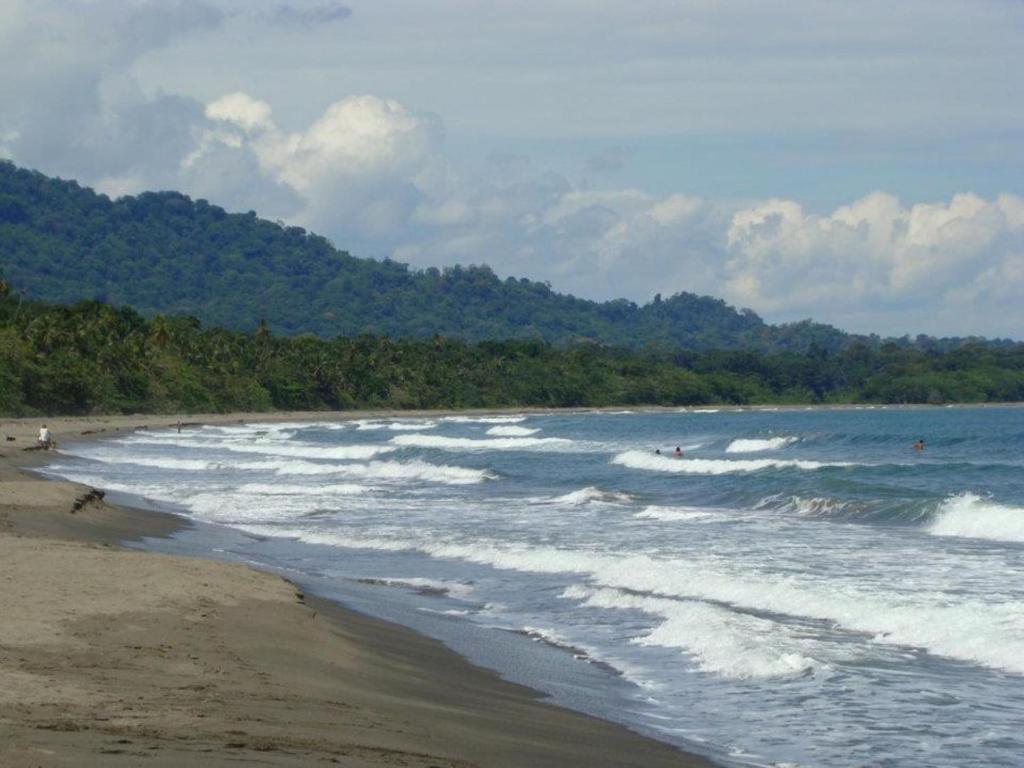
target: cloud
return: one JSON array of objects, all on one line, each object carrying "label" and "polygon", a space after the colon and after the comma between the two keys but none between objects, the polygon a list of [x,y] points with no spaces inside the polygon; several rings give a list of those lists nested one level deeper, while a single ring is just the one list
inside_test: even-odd
[{"label": "cloud", "polygon": [[584,169],[585,173],[594,174],[601,174],[614,172],[622,170],[625,166],[629,152],[626,148],[622,147],[616,146],[590,156],[586,161]]},{"label": "cloud", "polygon": [[[149,189],[178,189],[236,210],[254,209],[267,218],[288,220],[324,234],[358,255],[397,258],[419,267],[488,262],[499,274],[530,277],[589,298],[626,297],[638,301],[682,291],[713,294],[781,321],[810,317],[863,331],[1020,334],[1024,316],[1024,198],[1008,194],[986,197],[964,192],[939,201],[907,203],[879,191],[825,213],[809,211],[793,199],[715,200],[691,194],[657,194],[612,182],[624,156],[616,150],[590,159],[578,180],[545,169],[522,153],[495,154],[471,172],[446,148],[442,120],[401,100],[371,94],[343,96],[305,119],[275,108],[254,89],[235,86],[203,99],[142,88],[131,75],[134,62],[172,41],[219,28],[226,16],[200,0],[122,3],[47,1],[5,5],[0,20],[0,154],[46,172],[80,179],[114,196]],[[319,5],[311,18],[329,21],[331,5]]]},{"label": "cloud", "polygon": [[770,200],[734,213],[727,234],[728,253],[724,273],[725,293],[732,299],[770,313],[805,313],[832,317],[861,314],[867,309],[890,313],[896,310],[935,314],[930,325],[952,333],[958,328],[980,333],[986,316],[1001,305],[1008,312],[998,324],[1002,332],[1016,334],[1022,315],[1017,297],[1024,295],[1024,199],[1008,194],[988,201],[972,193],[957,194],[949,201],[905,206],[893,196],[878,191],[826,215],[809,215],[794,201]]},{"label": "cloud", "polygon": [[268,15],[270,21],[277,24],[286,25],[296,25],[310,27],[337,22],[349,18],[352,14],[351,8],[341,3],[325,3],[313,6],[302,6],[290,4],[279,4]]},{"label": "cloud", "polygon": [[41,0],[31,3],[14,3],[15,11],[3,20],[3,44],[0,50],[0,98],[0,135],[4,136],[5,153],[23,164],[90,180],[106,176],[126,178],[133,176],[142,180],[164,178],[190,143],[190,130],[202,116],[202,105],[191,98],[165,94],[147,95],[127,73],[132,63],[144,54],[194,32],[218,27],[224,16],[217,8],[198,0],[122,4],[113,0],[76,1]]},{"label": "cloud", "polygon": [[267,103],[253,98],[242,92],[236,92],[222,97],[205,106],[205,116],[211,120],[224,121],[240,127],[247,132],[263,129],[270,129],[274,128],[271,118],[271,108]]}]

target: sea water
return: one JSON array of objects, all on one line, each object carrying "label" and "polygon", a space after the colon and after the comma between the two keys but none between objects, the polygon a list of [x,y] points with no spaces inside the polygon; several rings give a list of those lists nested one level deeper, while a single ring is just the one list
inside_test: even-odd
[{"label": "sea water", "polygon": [[429,633],[513,679],[532,684],[568,703],[733,765],[868,766],[1021,766],[1024,752],[1024,409],[986,408],[630,411],[379,419],[334,423],[244,424],[146,432],[71,446],[50,471],[86,483],[143,496],[204,524],[182,537],[190,549],[276,568],[304,585]]}]

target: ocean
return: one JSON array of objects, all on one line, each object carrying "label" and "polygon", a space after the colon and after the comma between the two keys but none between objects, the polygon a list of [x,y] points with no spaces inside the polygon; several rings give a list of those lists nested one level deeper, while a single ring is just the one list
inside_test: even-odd
[{"label": "ocean", "polygon": [[213,426],[138,432],[104,441],[65,445],[49,473],[130,495],[127,500],[175,511],[197,522],[169,541],[147,541],[144,547],[237,560],[276,570],[308,589],[440,638],[470,659],[546,692],[555,702],[603,716],[732,766],[1021,766],[1024,758],[1024,410],[1015,407],[862,409],[715,409],[448,416]]}]

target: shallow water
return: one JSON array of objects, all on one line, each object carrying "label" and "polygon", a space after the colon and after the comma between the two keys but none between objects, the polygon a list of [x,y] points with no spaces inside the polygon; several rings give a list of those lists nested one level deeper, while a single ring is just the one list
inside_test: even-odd
[{"label": "shallow water", "polygon": [[[504,648],[508,629],[565,651],[525,661],[511,653],[477,654],[515,678],[551,686],[558,697],[733,764],[1018,766],[1024,753],[1024,473],[1024,409],[1008,408],[637,412],[377,420],[332,424],[243,425],[148,433],[75,446],[49,471],[81,481],[137,494],[242,534],[218,541],[221,554],[267,564],[329,592],[333,587],[367,606],[401,604],[390,614],[458,644],[463,636]],[[602,697],[599,678],[615,679],[616,697]],[[558,667],[533,678],[513,665]],[[909,447],[919,437],[927,441],[923,453]]]}]

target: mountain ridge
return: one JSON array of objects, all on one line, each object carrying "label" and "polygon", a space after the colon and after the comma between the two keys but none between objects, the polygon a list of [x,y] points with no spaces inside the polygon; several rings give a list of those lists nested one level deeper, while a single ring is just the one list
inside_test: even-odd
[{"label": "mountain ridge", "polygon": [[[695,349],[752,349],[764,351],[842,350],[858,342],[876,346],[884,341],[876,336],[857,336],[811,320],[772,326],[750,310],[738,310],[716,298],[683,292],[642,305],[623,299],[597,302],[553,291],[548,284],[521,278],[499,278],[486,264],[416,270],[394,261],[358,258],[334,246],[328,239],[299,228],[259,218],[255,212],[231,213],[202,199],[194,200],[179,192],[146,192],[113,200],[87,187],[0,161],[0,266],[12,287],[35,299],[63,303],[92,299],[130,305],[144,314],[193,315],[206,324],[247,331],[265,323],[273,332],[289,335],[312,333],[324,337],[367,334],[422,338],[438,335],[470,341],[493,339],[536,339],[559,345],[586,342],[634,348],[656,346]],[[899,343],[948,348],[964,340],[903,337]]]}]

